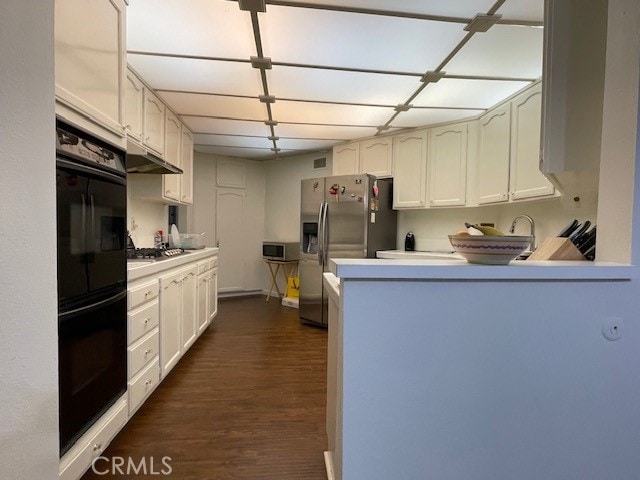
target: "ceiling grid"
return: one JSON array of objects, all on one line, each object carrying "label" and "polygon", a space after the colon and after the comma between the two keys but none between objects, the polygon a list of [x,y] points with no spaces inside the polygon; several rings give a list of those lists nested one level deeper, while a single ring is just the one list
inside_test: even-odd
[{"label": "ceiling grid", "polygon": [[[128,13],[128,61],[195,133],[195,151],[260,160],[330,148],[336,143],[477,116],[487,109],[530,84],[541,76],[542,48],[542,0],[460,0],[452,3],[435,0],[325,0],[313,1],[246,0],[132,0]],[[168,35],[157,36],[160,25]]]}]

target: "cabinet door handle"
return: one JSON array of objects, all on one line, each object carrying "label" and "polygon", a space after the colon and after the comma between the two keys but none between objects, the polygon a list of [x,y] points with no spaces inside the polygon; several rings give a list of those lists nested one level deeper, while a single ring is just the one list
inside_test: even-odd
[{"label": "cabinet door handle", "polygon": [[151,379],[147,379],[149,380],[146,380],[145,385],[148,386],[152,384],[153,383]]},{"label": "cabinet door handle", "polygon": [[145,350],[144,355],[146,356],[152,352],[154,350],[150,349],[146,349],[148,350]]},{"label": "cabinet door handle", "polygon": [[95,452],[102,452],[102,444],[100,443],[96,443],[95,445],[94,443],[93,450]]},{"label": "cabinet door handle", "polygon": [[152,318],[148,317],[146,319],[145,317],[144,324],[146,325],[152,320],[150,319]]}]

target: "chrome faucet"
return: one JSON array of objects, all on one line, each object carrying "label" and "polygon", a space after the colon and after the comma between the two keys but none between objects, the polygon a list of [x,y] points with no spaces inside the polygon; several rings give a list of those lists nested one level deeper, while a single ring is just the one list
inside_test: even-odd
[{"label": "chrome faucet", "polygon": [[535,251],[537,247],[535,233],[535,224],[534,220],[530,216],[523,214],[516,216],[513,221],[511,227],[509,231],[512,235],[514,233],[516,225],[519,219],[524,218],[528,220],[530,224],[530,234],[532,238],[532,241],[530,245],[530,250]]}]

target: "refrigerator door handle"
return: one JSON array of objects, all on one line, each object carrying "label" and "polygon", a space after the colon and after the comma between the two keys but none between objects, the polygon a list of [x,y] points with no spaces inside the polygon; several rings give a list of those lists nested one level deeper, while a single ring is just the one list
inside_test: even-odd
[{"label": "refrigerator door handle", "polygon": [[322,234],[323,238],[322,243],[322,260],[321,264],[324,268],[327,264],[328,246],[328,233],[327,222],[328,208],[328,204],[326,201],[324,204],[324,210],[322,222]]},{"label": "refrigerator door handle", "polygon": [[322,266],[323,252],[323,246],[322,241],[323,237],[322,228],[322,221],[325,203],[321,203],[319,207],[318,218],[318,225],[317,252],[318,262],[320,266]]}]

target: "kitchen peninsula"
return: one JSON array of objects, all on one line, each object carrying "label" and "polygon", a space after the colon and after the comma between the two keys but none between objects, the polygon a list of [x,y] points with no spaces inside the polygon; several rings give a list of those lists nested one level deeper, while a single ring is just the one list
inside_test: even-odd
[{"label": "kitchen peninsula", "polygon": [[330,266],[339,281],[339,294],[332,295],[337,307],[329,319],[329,351],[337,352],[337,359],[328,375],[328,407],[329,459],[336,479],[430,478],[440,480],[477,479],[560,480],[594,478],[635,479],[640,468],[638,446],[640,378],[631,366],[640,363],[640,330],[637,267],[591,262],[513,262],[508,266],[471,265],[459,260],[335,259]]}]

